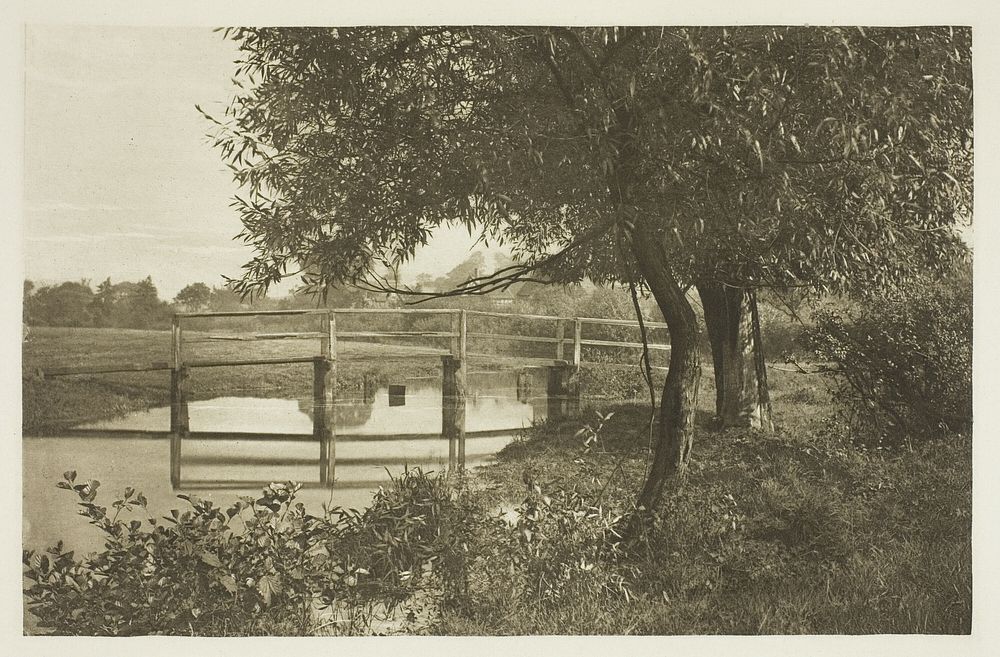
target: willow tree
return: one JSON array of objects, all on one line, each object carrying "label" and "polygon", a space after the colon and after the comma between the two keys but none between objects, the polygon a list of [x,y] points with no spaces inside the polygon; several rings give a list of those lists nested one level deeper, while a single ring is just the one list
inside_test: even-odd
[{"label": "willow tree", "polygon": [[[746,339],[742,312],[755,289],[770,286],[835,290],[892,285],[916,269],[937,266],[962,248],[952,228],[969,211],[971,179],[971,79],[969,30],[944,28],[626,28],[364,27],[226,29],[242,53],[235,77],[241,89],[218,123],[216,142],[243,190],[234,201],[255,254],[236,284],[242,294],[254,294],[298,270],[315,290],[340,283],[369,281],[372,270],[406,260],[442,225],[460,223],[487,239],[510,245],[521,264],[465,283],[461,292],[483,292],[520,280],[617,282],[652,294],[668,325],[672,349],[660,403],[660,419],[651,468],[638,502],[649,509],[671,475],[683,469],[691,453],[699,378],[698,323],[688,293],[691,286],[722,299],[720,312],[710,311],[708,326]],[[728,394],[749,396],[743,383]]]}]

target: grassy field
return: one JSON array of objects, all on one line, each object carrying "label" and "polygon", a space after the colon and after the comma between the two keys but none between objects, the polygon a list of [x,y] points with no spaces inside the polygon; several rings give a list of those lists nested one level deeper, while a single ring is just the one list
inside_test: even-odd
[{"label": "grassy field", "polygon": [[[656,514],[656,524],[627,555],[594,557],[591,543],[571,526],[549,537],[542,566],[597,558],[594,578],[572,579],[573,588],[555,588],[527,562],[511,560],[505,543],[489,532],[480,535],[468,573],[468,593],[462,605],[445,608],[429,631],[444,634],[767,634],[968,633],[971,625],[971,438],[949,437],[903,453],[869,453],[853,447],[821,376],[791,373],[776,364],[769,372],[777,429],[771,436],[740,430],[714,431],[710,422],[714,393],[710,368],[705,369],[699,401],[699,431],[689,472],[672,484]],[[572,492],[589,508],[613,516],[627,512],[643,479],[648,459],[648,409],[635,404],[599,400],[608,394],[635,395],[633,376],[620,368],[583,376],[591,401],[581,417],[539,424],[502,452],[494,464],[479,470],[467,485],[483,518],[515,507],[535,494],[561,499]],[[24,431],[53,432],[67,425],[166,402],[167,373],[63,378],[45,381],[30,375],[36,367],[166,359],[167,333],[86,329],[38,329],[25,346]],[[235,393],[286,397],[309,392],[309,365],[267,368],[222,368],[199,372],[191,388],[198,398]],[[340,386],[356,386],[365,376],[418,375],[439,371],[437,356],[383,347],[344,343],[339,357]],[[614,412],[588,447],[577,432],[585,422],[594,426],[594,411]]]},{"label": "grassy field", "polygon": [[[41,327],[32,330],[23,350],[23,429],[26,434],[51,434],[80,423],[112,418],[136,410],[169,404],[169,371],[68,376],[41,379],[37,370],[54,367],[92,367],[130,363],[166,362],[170,357],[170,333],[166,331]],[[303,398],[312,395],[312,371],[310,363],[299,364],[192,369],[190,377],[190,391],[193,400],[224,396],[251,396],[269,398]],[[343,342],[338,347],[338,391],[343,394],[356,392],[367,376],[383,383],[388,376],[409,377],[432,375],[440,371],[440,357],[426,348]],[[204,346],[189,356],[205,359],[269,358],[318,354],[318,341],[268,341],[252,343],[226,342]]]}]

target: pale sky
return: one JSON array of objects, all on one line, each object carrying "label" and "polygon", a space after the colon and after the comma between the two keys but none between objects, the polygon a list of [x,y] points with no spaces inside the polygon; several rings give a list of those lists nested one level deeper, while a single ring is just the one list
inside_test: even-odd
[{"label": "pale sky", "polygon": [[[152,277],[163,298],[170,299],[184,285],[197,281],[221,286],[223,274],[236,277],[252,252],[234,238],[241,228],[237,214],[228,207],[237,186],[205,135],[211,126],[195,109],[195,104],[220,115],[234,88],[230,82],[237,52],[233,44],[207,28],[171,27],[97,27],[33,25],[26,30],[24,277],[43,283],[88,278],[95,285],[109,275],[114,282]],[[444,273],[467,257],[473,241],[463,229],[441,231],[402,272],[407,276]],[[285,292],[291,286],[283,284],[276,292]]]}]

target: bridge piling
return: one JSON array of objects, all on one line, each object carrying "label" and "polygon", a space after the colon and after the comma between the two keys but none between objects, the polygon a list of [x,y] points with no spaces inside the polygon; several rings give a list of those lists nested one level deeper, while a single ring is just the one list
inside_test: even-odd
[{"label": "bridge piling", "polygon": [[336,333],[335,314],[331,312],[322,318],[321,355],[314,359],[313,392],[313,430],[315,439],[320,443],[320,484],[333,487],[335,479],[336,453],[335,426],[336,368]]},{"label": "bridge piling", "polygon": [[189,369],[183,365],[182,344],[182,330],[179,317],[175,316],[172,320],[171,329],[171,364],[170,407],[170,479],[172,488],[176,489],[180,487],[181,477],[181,445],[183,437],[189,434],[190,428],[188,405],[188,381]]},{"label": "bridge piling", "polygon": [[577,369],[571,365],[556,365],[548,368],[547,400],[547,417],[554,420],[558,420],[578,413],[580,405],[579,384],[576,375]]},{"label": "bridge piling", "polygon": [[448,440],[449,450],[449,471],[465,469],[466,399],[466,361],[447,354],[442,359],[442,436]]}]

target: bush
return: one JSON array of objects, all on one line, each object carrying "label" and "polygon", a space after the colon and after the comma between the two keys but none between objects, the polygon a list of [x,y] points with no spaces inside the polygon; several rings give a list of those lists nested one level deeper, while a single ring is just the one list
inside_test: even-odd
[{"label": "bush", "polygon": [[355,555],[355,559],[361,559],[370,581],[374,583],[373,596],[393,605],[403,602],[427,584],[424,577],[433,574],[440,589],[442,603],[449,603],[464,594],[468,549],[478,512],[467,493],[454,487],[445,477],[431,477],[418,470],[407,470],[402,477],[394,478],[389,488],[380,488],[371,504],[353,524],[351,531],[342,534],[336,546],[340,553]]},{"label": "bush", "polygon": [[874,299],[862,302],[854,312],[825,311],[818,314],[816,327],[810,332],[809,341],[817,357],[836,366],[837,392],[847,411],[856,437],[869,444],[893,446],[950,432],[965,432],[971,429],[972,415],[972,290],[968,280],[953,280],[949,282],[915,288],[896,300]]},{"label": "bush", "polygon": [[[416,470],[407,472],[376,495],[371,507],[362,514],[333,507],[320,517],[310,516],[295,498],[298,484],[270,484],[258,499],[246,496],[225,510],[193,495],[179,495],[191,508],[182,512],[175,510],[162,521],[145,514],[146,498],[129,487],[112,505],[112,512],[96,503],[99,481],[76,482],[76,472],[66,472],[59,486],[77,494],[81,513],[106,537],[106,550],[80,560],[58,544],[44,552],[24,551],[25,576],[33,583],[25,591],[27,609],[39,619],[38,625],[52,634],[95,635],[177,634],[218,635],[309,634],[322,624],[352,635],[372,630],[373,621],[389,619],[422,588],[452,591],[463,563],[455,558],[464,543],[462,498],[441,480]],[[410,611],[408,630],[429,616]]]},{"label": "bush", "polygon": [[588,626],[591,632],[600,632],[602,620],[612,608],[627,605],[635,600],[632,587],[637,575],[622,551],[618,531],[622,518],[618,513],[578,490],[555,483],[544,488],[537,484],[530,484],[528,493],[521,503],[482,521],[470,550],[473,557],[470,561],[471,592],[457,612],[446,617],[447,631],[456,633],[537,634],[565,633],[571,617],[575,627]]}]

